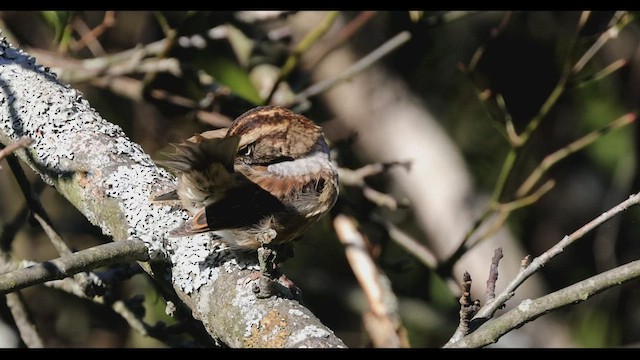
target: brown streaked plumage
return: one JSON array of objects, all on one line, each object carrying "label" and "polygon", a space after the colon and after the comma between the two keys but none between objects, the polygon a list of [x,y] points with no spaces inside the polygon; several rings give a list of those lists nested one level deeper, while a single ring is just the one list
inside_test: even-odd
[{"label": "brown streaked plumage", "polygon": [[284,244],[299,238],[308,227],[329,211],[336,201],[338,193],[338,181],[337,170],[331,162],[328,148],[322,129],[304,116],[276,106],[265,106],[250,110],[237,118],[228,128],[202,133],[176,145],[176,153],[169,155],[169,160],[161,163],[172,169],[178,175],[178,188],[173,192],[161,196],[156,199],[179,201],[183,207],[193,213],[193,218],[171,232],[171,236],[186,236],[215,230],[227,245],[236,250],[256,250],[264,241],[275,245]]}]

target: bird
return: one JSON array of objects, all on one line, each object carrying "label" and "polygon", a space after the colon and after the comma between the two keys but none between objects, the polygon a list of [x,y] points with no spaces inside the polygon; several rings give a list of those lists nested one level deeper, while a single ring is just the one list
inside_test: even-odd
[{"label": "bird", "polygon": [[193,216],[176,228],[169,231],[170,237],[181,237],[214,231],[233,252],[258,252],[262,274],[268,277],[273,275],[268,259],[274,260],[275,253],[288,247],[302,236],[307,229],[330,211],[339,196],[339,181],[337,168],[332,161],[328,144],[322,128],[305,116],[279,106],[260,106],[247,111],[235,119],[228,128],[213,130],[199,134],[173,145],[175,152],[166,155],[167,160],[157,162],[176,174],[178,180],[176,189],[155,198],[156,201],[172,201],[178,203]]}]

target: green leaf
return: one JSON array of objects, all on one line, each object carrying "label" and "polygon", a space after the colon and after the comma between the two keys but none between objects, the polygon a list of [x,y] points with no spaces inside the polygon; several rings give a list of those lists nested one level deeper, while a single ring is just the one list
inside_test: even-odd
[{"label": "green leaf", "polygon": [[73,15],[73,12],[67,11],[41,11],[40,13],[43,18],[47,24],[54,28],[55,32],[55,40],[59,41],[62,36],[62,32],[63,30],[69,22]]},{"label": "green leaf", "polygon": [[225,85],[231,89],[233,93],[254,104],[259,105],[263,104],[264,100],[260,97],[259,93],[252,82],[247,72],[236,63],[226,58],[220,57],[214,57],[208,64],[208,69],[206,69],[217,81]]}]

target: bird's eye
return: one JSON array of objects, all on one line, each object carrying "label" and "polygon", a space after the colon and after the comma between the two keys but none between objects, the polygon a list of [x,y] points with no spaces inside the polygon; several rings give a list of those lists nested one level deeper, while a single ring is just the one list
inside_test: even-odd
[{"label": "bird's eye", "polygon": [[238,155],[241,156],[247,156],[251,155],[252,151],[252,146],[247,146],[238,150]]}]

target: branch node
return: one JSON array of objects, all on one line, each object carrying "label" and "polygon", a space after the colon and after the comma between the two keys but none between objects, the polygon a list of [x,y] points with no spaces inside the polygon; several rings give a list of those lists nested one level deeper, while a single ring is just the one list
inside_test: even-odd
[{"label": "branch node", "polygon": [[490,268],[489,277],[486,283],[487,287],[486,291],[485,298],[487,304],[491,302],[495,299],[495,288],[498,277],[498,266],[501,259],[503,257],[502,248],[496,248],[494,254],[491,264]]}]

